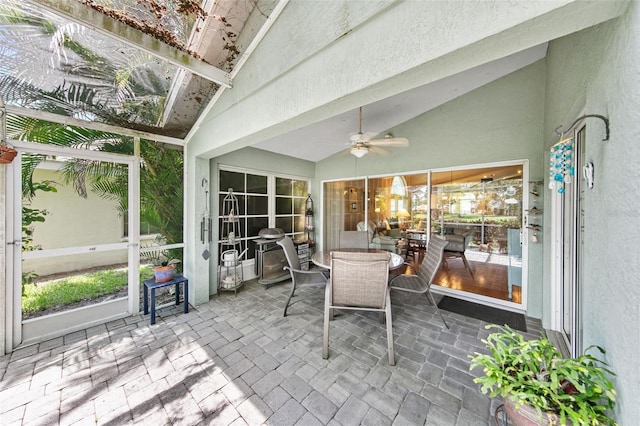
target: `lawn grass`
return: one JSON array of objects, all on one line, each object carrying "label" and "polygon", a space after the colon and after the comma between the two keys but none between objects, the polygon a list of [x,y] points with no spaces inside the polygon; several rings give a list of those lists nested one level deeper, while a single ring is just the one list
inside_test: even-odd
[{"label": "lawn grass", "polygon": [[[62,306],[85,300],[91,300],[106,295],[113,294],[127,287],[128,280],[126,267],[118,269],[106,270],[83,274],[73,275],[50,281],[33,284],[25,284],[22,299],[22,308],[23,314],[30,314],[56,306]],[[141,277],[152,276],[151,266],[141,266],[140,271]]]}]

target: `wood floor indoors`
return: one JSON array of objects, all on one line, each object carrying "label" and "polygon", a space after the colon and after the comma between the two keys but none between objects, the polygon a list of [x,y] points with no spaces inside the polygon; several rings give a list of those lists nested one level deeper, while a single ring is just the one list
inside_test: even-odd
[{"label": "wood floor indoors", "polygon": [[[434,282],[443,287],[486,296],[502,300],[508,300],[508,260],[507,255],[495,253],[489,253],[467,250],[466,256],[473,272],[473,277],[466,268],[461,258],[448,258],[446,264],[441,267]],[[407,262],[418,268],[422,261],[425,251],[421,251],[416,255],[407,257]],[[512,301],[521,304],[522,298],[521,286],[514,285]]]}]

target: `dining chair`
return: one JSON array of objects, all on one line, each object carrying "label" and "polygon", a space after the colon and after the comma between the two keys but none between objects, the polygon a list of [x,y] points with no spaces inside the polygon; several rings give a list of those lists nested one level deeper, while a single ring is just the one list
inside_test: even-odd
[{"label": "dining chair", "polygon": [[432,237],[428,242],[425,255],[421,264],[416,272],[415,267],[411,264],[406,265],[413,269],[416,274],[404,274],[396,276],[390,281],[389,285],[392,290],[402,291],[419,294],[425,294],[437,311],[446,327],[449,328],[430,291],[431,286],[440,266],[443,261],[445,247],[448,245],[449,241],[436,237]]},{"label": "dining chair", "polygon": [[369,248],[368,235],[367,231],[343,231],[341,230],[339,234],[339,249],[350,248],[367,249]]},{"label": "dining chair", "polygon": [[285,266],[284,269],[289,271],[292,283],[291,291],[284,308],[284,316],[286,317],[288,308],[290,305],[296,289],[301,286],[326,286],[329,274],[326,269],[318,269],[302,270],[299,258],[293,242],[290,237],[286,237],[276,242],[283,250],[289,266]]},{"label": "dining chair", "polygon": [[384,312],[386,316],[386,322],[389,364],[395,366],[395,360],[393,340],[391,302],[388,284],[389,264],[390,254],[386,252],[344,252],[336,251],[331,253],[331,276],[325,291],[324,328],[323,339],[323,358],[327,359],[329,355],[329,326],[332,319],[334,309]]}]

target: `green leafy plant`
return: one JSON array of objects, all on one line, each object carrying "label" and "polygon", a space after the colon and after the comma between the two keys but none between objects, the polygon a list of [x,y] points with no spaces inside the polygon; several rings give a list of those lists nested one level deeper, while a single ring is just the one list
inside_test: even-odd
[{"label": "green leafy plant", "polygon": [[[22,299],[22,310],[24,319],[45,315],[51,311],[62,311],[78,303],[83,303],[87,304],[102,297],[115,294],[127,289],[127,268],[117,268],[100,271],[76,274],[61,278],[42,282],[38,284],[32,283],[27,284]],[[151,266],[141,266],[140,271],[140,281],[154,275]]]},{"label": "green leafy plant", "polygon": [[[36,182],[30,181],[28,186],[23,188],[22,225],[22,251],[27,252],[41,250],[41,246],[34,243],[33,235],[35,231],[34,226],[35,223],[44,223],[45,219],[49,212],[44,209],[36,209],[28,207],[32,200],[38,190],[45,192],[57,192],[53,181]],[[39,275],[33,271],[24,271],[22,274],[22,294],[24,295],[25,289],[25,285],[30,284],[34,284],[35,280]]]},{"label": "green leafy plant", "polygon": [[541,417],[543,412],[552,412],[558,415],[562,425],[570,422],[574,425],[616,425],[615,421],[607,416],[606,412],[614,407],[616,395],[613,385],[607,375],[615,375],[605,366],[608,365],[588,352],[596,349],[602,354],[606,353],[600,346],[589,346],[584,355],[574,358],[564,358],[546,337],[528,340],[507,326],[488,325],[486,329],[495,328],[500,331],[491,334],[483,341],[489,350],[489,354],[476,353],[470,356],[472,370],[477,367],[483,367],[484,375],[475,378],[474,382],[481,384],[481,391],[493,397],[499,396],[512,398],[517,408],[527,403],[536,409]]},{"label": "green leafy plant", "polygon": [[175,268],[182,261],[176,257],[172,257],[169,250],[146,250],[141,252],[141,257],[145,263],[150,263],[155,267],[159,267],[172,266]]}]

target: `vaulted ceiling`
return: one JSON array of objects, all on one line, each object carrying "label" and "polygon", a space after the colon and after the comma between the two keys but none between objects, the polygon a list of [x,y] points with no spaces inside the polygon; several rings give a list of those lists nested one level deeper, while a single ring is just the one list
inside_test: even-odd
[{"label": "vaulted ceiling", "polygon": [[[286,6],[289,0],[166,0],[162,1],[112,0],[3,0],[0,7],[0,92],[10,116],[20,116],[134,136],[183,146],[194,128],[226,90],[233,90],[234,78]],[[430,83],[363,105],[362,131],[383,134],[396,126],[545,57],[549,38],[540,37],[539,44]],[[358,107],[346,111],[342,110],[278,135],[259,138],[251,143],[253,147],[315,162],[347,149],[350,136],[358,131]],[[594,17],[585,14],[583,26],[595,24]],[[379,8],[393,7],[393,2],[381,1]]]}]

